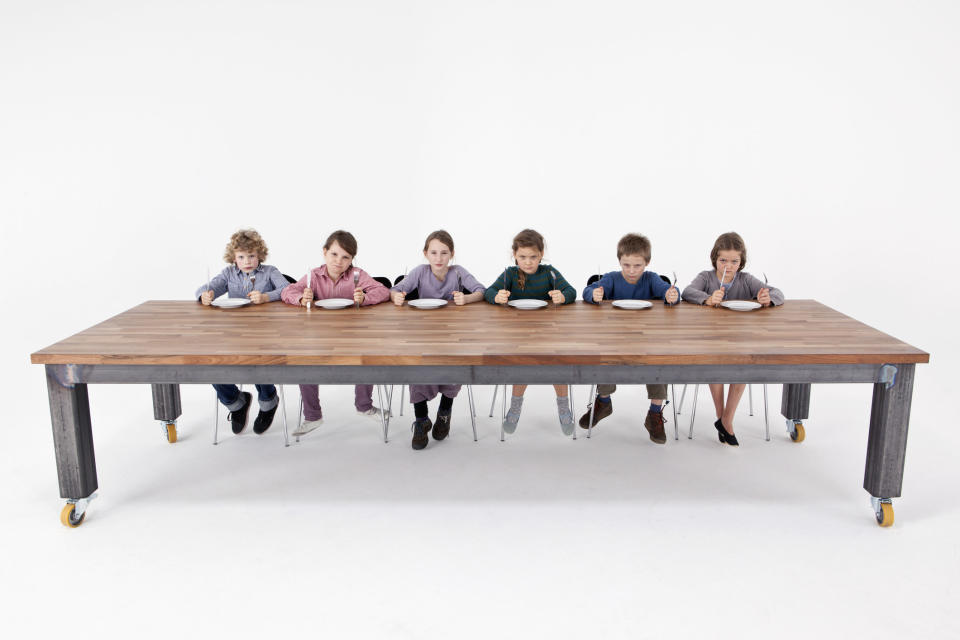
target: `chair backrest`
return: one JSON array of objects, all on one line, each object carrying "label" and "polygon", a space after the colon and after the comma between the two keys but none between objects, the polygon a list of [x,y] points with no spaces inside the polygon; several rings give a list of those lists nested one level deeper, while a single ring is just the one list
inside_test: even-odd
[{"label": "chair backrest", "polygon": [[662,280],[668,284],[671,284],[671,282],[669,278],[667,276],[660,274],[659,276],[661,280]]},{"label": "chair backrest", "polygon": [[393,286],[388,277],[381,276],[377,276],[373,278],[373,279],[384,286],[389,289]]},{"label": "chair backrest", "polygon": [[282,275],[288,282],[288,283],[292,284],[297,282],[298,281],[291,276],[286,274],[282,274]]},{"label": "chair backrest", "polygon": [[588,286],[596,282],[601,279],[601,275],[599,274],[593,274],[588,278],[587,282],[587,286]]}]

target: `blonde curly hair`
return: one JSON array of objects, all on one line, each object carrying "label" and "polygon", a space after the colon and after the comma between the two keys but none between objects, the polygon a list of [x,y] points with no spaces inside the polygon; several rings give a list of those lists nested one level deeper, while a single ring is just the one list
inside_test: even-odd
[{"label": "blonde curly hair", "polygon": [[233,234],[226,246],[224,256],[224,261],[231,264],[235,262],[235,251],[256,252],[259,262],[263,262],[266,258],[268,254],[268,249],[263,239],[258,232],[253,229],[241,229]]}]

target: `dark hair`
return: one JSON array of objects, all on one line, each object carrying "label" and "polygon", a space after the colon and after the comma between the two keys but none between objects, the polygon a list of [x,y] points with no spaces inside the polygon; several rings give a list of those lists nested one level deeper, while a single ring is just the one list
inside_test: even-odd
[{"label": "dark hair", "polygon": [[338,230],[330,234],[322,248],[328,250],[335,242],[352,257],[356,257],[357,251],[357,242],[354,236],[349,232],[342,230]]},{"label": "dark hair", "polygon": [[442,229],[433,232],[429,234],[425,241],[423,251],[426,252],[431,241],[433,240],[437,240],[447,246],[452,254],[454,253],[454,243],[452,238],[448,232]]},{"label": "dark hair", "polygon": [[[530,247],[537,249],[543,255],[545,248],[545,242],[543,236],[535,230],[529,229],[524,229],[515,236],[512,243],[512,252],[515,253],[519,248]],[[520,288],[524,290],[526,274],[518,266],[518,279]]]},{"label": "dark hair", "polygon": [[620,259],[625,255],[639,255],[643,257],[648,264],[651,259],[651,244],[648,238],[640,234],[628,233],[619,240],[617,247],[617,258]]},{"label": "dark hair", "polygon": [[719,236],[716,241],[710,255],[712,265],[716,270],[719,251],[728,250],[734,250],[740,252],[741,256],[740,263],[738,271],[742,271],[746,265],[747,261],[747,254],[745,244],[741,236],[735,232],[728,232]]}]

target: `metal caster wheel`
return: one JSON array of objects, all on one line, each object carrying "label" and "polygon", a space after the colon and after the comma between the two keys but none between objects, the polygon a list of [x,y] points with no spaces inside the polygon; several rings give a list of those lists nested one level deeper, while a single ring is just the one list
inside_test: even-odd
[{"label": "metal caster wheel", "polygon": [[178,437],[176,425],[175,423],[164,423],[164,430],[166,437],[167,441],[172,444],[177,442]]},{"label": "metal caster wheel", "polygon": [[889,527],[893,525],[894,521],[894,512],[891,499],[887,498],[871,498],[875,514],[876,520],[879,526],[884,527]]},{"label": "metal caster wheel", "polygon": [[85,513],[81,513],[78,517],[76,514],[76,505],[73,503],[67,503],[63,508],[60,515],[60,519],[62,524],[70,528],[76,528],[84,521]]},{"label": "metal caster wheel", "polygon": [[803,442],[805,438],[805,430],[803,424],[800,422],[796,422],[788,420],[787,422],[789,435],[792,440],[797,443]]}]

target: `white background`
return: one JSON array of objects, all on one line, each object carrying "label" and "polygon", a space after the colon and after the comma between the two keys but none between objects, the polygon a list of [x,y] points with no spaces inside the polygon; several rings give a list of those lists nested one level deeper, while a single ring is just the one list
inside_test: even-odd
[{"label": "white background", "polygon": [[[4,401],[0,471],[5,489],[0,615],[16,637],[56,631],[84,637],[197,635],[266,637],[274,631],[371,637],[660,637],[955,636],[959,475],[952,455],[960,444],[947,379],[958,363],[950,320],[958,310],[952,282],[960,168],[959,7],[953,2],[422,2],[0,2],[0,210],[6,259],[2,349]],[[30,353],[148,299],[187,299],[218,261],[230,232],[252,225],[268,240],[271,263],[298,277],[320,262],[320,243],[336,227],[359,237],[358,265],[391,277],[418,263],[424,235],[442,226],[454,234],[459,262],[488,284],[507,263],[511,236],[527,225],[547,236],[549,258],[578,288],[590,272],[615,268],[615,241],[626,231],[644,232],[653,240],[653,269],[689,279],[706,267],[714,237],[730,229],[746,237],[750,270],[764,273],[791,298],[814,298],[933,354],[918,370],[904,485],[893,530],[876,528],[861,486],[870,386],[815,386],[806,443],[790,444],[779,417],[779,388],[770,387],[772,442],[763,442],[761,416],[738,418],[739,451],[716,445],[704,396],[695,437],[654,447],[640,426],[646,398],[640,389],[622,388],[614,412],[589,441],[561,437],[549,389],[531,388],[518,434],[500,444],[495,421],[485,417],[493,388],[478,388],[480,442],[469,440],[464,401],[457,401],[452,439],[413,453],[406,418],[395,420],[391,444],[377,443],[377,425],[354,416],[347,387],[322,390],[327,425],[295,447],[283,449],[279,428],[210,445],[214,396],[208,387],[184,387],[180,444],[162,442],[145,386],[90,387],[101,495],[81,529],[62,528],[42,366],[29,366]]]}]

